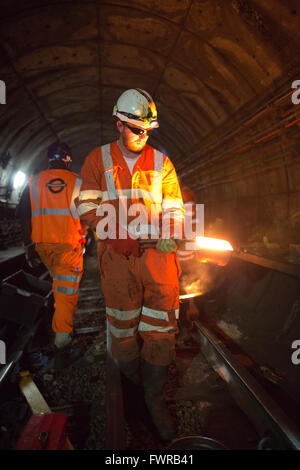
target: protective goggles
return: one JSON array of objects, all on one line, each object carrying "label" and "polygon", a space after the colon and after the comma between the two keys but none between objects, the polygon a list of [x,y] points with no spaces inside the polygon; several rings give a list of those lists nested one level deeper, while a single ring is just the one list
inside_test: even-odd
[{"label": "protective goggles", "polygon": [[126,122],[122,121],[123,125],[126,127],[132,132],[137,135],[141,136],[146,135],[150,136],[153,133],[154,129],[152,129],[146,130],[135,127],[133,127],[127,124]]}]

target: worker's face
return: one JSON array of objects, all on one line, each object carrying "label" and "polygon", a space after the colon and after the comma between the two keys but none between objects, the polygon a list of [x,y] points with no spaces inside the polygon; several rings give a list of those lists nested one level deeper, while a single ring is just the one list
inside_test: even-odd
[{"label": "worker's face", "polygon": [[[138,135],[133,132],[126,126],[120,121],[118,121],[117,124],[118,129],[120,133],[120,137],[124,146],[130,151],[133,152],[138,153],[142,152],[144,148],[149,137],[146,132],[142,135]],[[130,127],[137,127],[135,126],[130,124]]]}]

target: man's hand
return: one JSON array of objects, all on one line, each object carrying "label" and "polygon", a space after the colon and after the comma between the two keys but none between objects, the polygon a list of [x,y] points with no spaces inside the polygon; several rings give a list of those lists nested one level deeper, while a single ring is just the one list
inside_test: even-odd
[{"label": "man's hand", "polygon": [[41,261],[38,255],[35,250],[35,245],[36,244],[32,243],[28,245],[25,245],[25,255],[27,264],[32,268],[34,268],[40,265],[41,263]]},{"label": "man's hand", "polygon": [[159,240],[156,246],[157,249],[163,252],[168,253],[172,253],[176,251],[177,247],[175,240],[171,239],[161,239],[163,240]]}]

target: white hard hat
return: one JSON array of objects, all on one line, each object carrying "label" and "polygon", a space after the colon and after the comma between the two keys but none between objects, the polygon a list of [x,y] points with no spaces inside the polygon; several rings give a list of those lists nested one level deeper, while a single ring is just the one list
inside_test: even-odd
[{"label": "white hard hat", "polygon": [[142,129],[156,128],[159,127],[157,119],[157,112],[155,104],[151,96],[144,90],[138,88],[136,89],[129,89],[122,93],[113,109],[113,116],[118,117],[121,121],[125,121],[134,125]]}]

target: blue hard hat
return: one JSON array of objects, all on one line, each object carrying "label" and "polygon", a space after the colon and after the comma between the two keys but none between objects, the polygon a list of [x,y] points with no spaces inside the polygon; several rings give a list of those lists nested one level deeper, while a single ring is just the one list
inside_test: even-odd
[{"label": "blue hard hat", "polygon": [[65,160],[67,156],[73,157],[72,156],[70,147],[66,144],[62,142],[55,142],[49,147],[48,151],[47,156],[49,160]]}]

